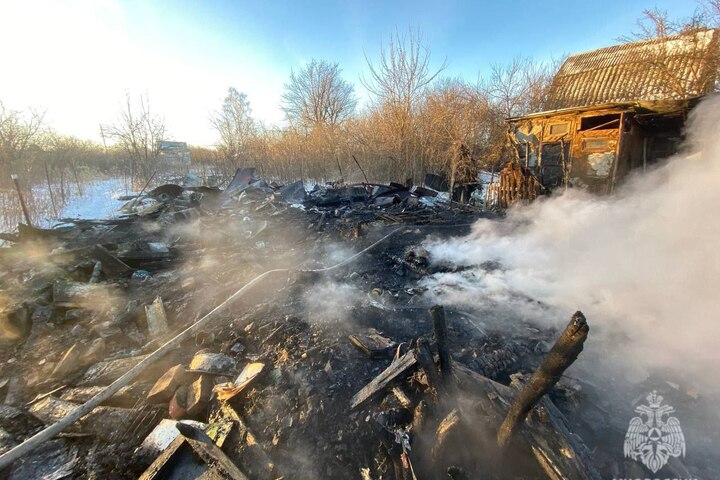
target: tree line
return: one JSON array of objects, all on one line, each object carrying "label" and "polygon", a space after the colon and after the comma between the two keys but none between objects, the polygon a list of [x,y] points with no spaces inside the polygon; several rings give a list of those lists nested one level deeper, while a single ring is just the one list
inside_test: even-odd
[{"label": "tree line", "polygon": [[[430,49],[419,31],[392,34],[373,58],[366,55],[366,71],[359,82],[371,98],[369,104],[359,111],[355,86],[343,77],[339,63],[314,59],[297,71],[292,70],[283,91],[281,107],[287,124],[285,128],[269,128],[254,120],[247,96],[233,88],[229,89],[221,107],[210,120],[220,136],[216,149],[195,149],[194,158],[228,177],[238,165],[256,166],[263,175],[285,180],[296,179],[363,181],[368,180],[421,181],[426,173],[443,174],[452,181],[472,181],[477,168],[496,170],[514,155],[507,149],[505,119],[544,110],[552,80],[565,58],[543,62],[521,57],[512,58],[508,63],[492,65],[487,76],[471,83],[463,79],[444,76],[446,61],[433,68]],[[720,28],[720,0],[699,0],[690,16],[674,18],[660,8],[646,9],[637,20],[636,29],[616,41],[628,42],[672,35],[706,27]]]},{"label": "tree line", "polygon": [[95,172],[119,173],[122,169],[119,152],[106,149],[94,142],[58,133],[47,127],[45,120],[45,112],[34,109],[22,111],[8,109],[0,100],[0,171],[2,175],[0,179],[0,187],[8,186],[10,174],[21,174],[32,183],[43,181],[58,183],[61,189],[70,188],[69,184],[73,182],[79,185],[82,179]]},{"label": "tree line", "polygon": [[[301,68],[291,70],[279,104],[287,121],[284,127],[267,126],[255,119],[247,95],[232,87],[209,121],[219,138],[215,148],[190,147],[195,167],[228,179],[238,166],[255,166],[264,177],[287,181],[291,179],[365,181],[421,181],[426,173],[443,174],[458,181],[468,181],[476,168],[496,169],[511,156],[506,147],[504,118],[543,110],[551,82],[563,59],[543,62],[517,56],[504,64],[492,65],[487,76],[473,82],[445,75],[446,61],[434,62],[428,45],[419,31],[394,32],[373,55],[365,55],[366,69],[359,82],[370,100],[360,109],[355,85],[345,78],[339,63],[315,58]],[[80,177],[89,171],[123,175],[141,183],[163,168],[158,144],[167,134],[164,118],[153,110],[147,95],[133,98],[129,95],[115,123],[100,126],[103,145],[55,133],[45,125],[43,112],[32,109],[24,112],[7,110],[0,101],[0,171],[26,174],[36,181],[80,183]],[[701,0],[691,16],[677,19],[658,9],[646,10],[638,20],[637,30],[617,40],[627,41],[675,34],[706,26],[717,27],[720,23],[720,0]],[[0,186],[8,184],[8,175],[2,175]]]},{"label": "tree line", "polygon": [[314,59],[298,70],[292,70],[283,92],[281,106],[287,124],[284,128],[267,127],[254,119],[247,95],[231,87],[221,106],[210,120],[220,138],[215,150],[193,152],[194,158],[212,166],[223,175],[230,175],[238,165],[256,166],[264,176],[287,180],[301,178],[319,181],[343,179],[347,181],[421,181],[426,173],[451,174],[461,162],[472,162],[480,167],[492,168],[500,163],[504,155],[505,141],[504,118],[524,114],[541,107],[559,62],[546,63],[518,57],[506,64],[492,66],[489,76],[472,83],[462,79],[443,76],[445,61],[434,68],[430,49],[419,31],[392,34],[373,60],[366,56],[367,72],[359,80],[369,95],[369,103],[359,110],[355,86],[342,76],[342,70],[337,62]]}]

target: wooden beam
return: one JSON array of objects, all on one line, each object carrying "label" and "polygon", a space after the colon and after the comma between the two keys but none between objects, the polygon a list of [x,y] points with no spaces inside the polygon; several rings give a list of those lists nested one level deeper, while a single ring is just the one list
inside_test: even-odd
[{"label": "wooden beam", "polygon": [[575,360],[583,348],[583,344],[587,337],[589,329],[587,322],[582,312],[578,311],[572,317],[570,321],[540,366],[534,373],[528,382],[523,387],[515,399],[498,431],[497,442],[501,448],[507,446],[517,426],[522,422],[538,400],[559,380],[563,373]]},{"label": "wooden beam", "polygon": [[351,409],[355,409],[373,398],[390,385],[400,376],[407,373],[417,365],[417,360],[415,350],[410,350],[399,358],[394,360],[388,367],[362,389],[351,398]]}]

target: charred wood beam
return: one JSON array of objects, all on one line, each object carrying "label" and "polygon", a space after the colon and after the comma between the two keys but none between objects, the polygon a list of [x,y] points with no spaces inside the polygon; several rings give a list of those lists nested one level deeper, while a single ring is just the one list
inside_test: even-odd
[{"label": "charred wood beam", "polygon": [[263,448],[258,436],[249,428],[246,422],[230,404],[226,401],[221,401],[217,407],[217,413],[209,415],[212,423],[213,417],[234,423],[238,425],[239,439],[237,445],[235,446],[236,452],[239,456],[238,460],[242,462],[243,469],[250,478],[261,480],[267,480],[279,478],[283,478],[282,473],[278,471],[277,465]]},{"label": "charred wood beam", "polygon": [[417,359],[420,367],[424,370],[430,387],[437,390],[440,385],[440,379],[433,355],[427,340],[421,337],[417,342]]},{"label": "charred wood beam", "polygon": [[145,471],[145,472],[138,477],[138,480],[158,480],[163,478],[168,465],[173,457],[181,453],[185,448],[189,452],[190,447],[189,446],[182,435],[178,435],[160,454]]},{"label": "charred wood beam", "polygon": [[108,278],[113,278],[123,276],[132,272],[132,268],[111,253],[100,244],[96,244],[92,249],[91,256],[99,262],[101,262],[102,270]]},{"label": "charred wood beam", "polygon": [[435,433],[435,437],[434,444],[431,451],[431,455],[434,462],[438,463],[444,451],[448,448],[447,441],[448,438],[453,429],[457,428],[461,421],[460,413],[458,409],[453,409],[440,423]]},{"label": "charred wood beam", "polygon": [[[518,440],[527,444],[535,457],[538,464],[551,479],[556,480],[578,479],[583,480],[597,480],[601,478],[594,465],[589,451],[581,438],[571,432],[563,415],[549,398],[542,398],[535,407],[532,421],[528,419],[519,426],[520,435]],[[471,395],[477,401],[476,408],[488,421],[490,427],[500,424],[517,393],[513,388],[494,381],[477,373],[458,363],[454,363],[454,376],[461,391]],[[501,450],[493,451],[492,445],[488,445],[483,453],[495,458],[501,458]]]},{"label": "charred wood beam", "polygon": [[402,356],[394,360],[387,368],[361,390],[352,397],[351,402],[351,409],[353,410],[375,397],[399,378],[408,373],[416,366],[417,362],[416,354],[414,350],[410,350]]},{"label": "charred wood beam", "polygon": [[199,457],[209,465],[216,465],[233,480],[248,480],[248,478],[212,440],[201,430],[189,424],[178,422],[176,427],[180,433]]},{"label": "charred wood beam", "polygon": [[430,314],[432,321],[435,339],[438,351],[441,377],[443,383],[447,385],[452,375],[452,362],[448,346],[447,335],[447,325],[443,306],[437,305],[430,308]]},{"label": "charred wood beam", "polygon": [[528,413],[543,395],[548,392],[551,387],[555,385],[565,371],[576,359],[583,348],[589,329],[587,322],[582,312],[577,311],[572,317],[569,323],[539,367],[517,395],[497,433],[497,442],[499,447],[506,447],[519,424],[524,421]]},{"label": "charred wood beam", "polygon": [[[154,364],[204,328],[223,314],[226,310],[255,286],[267,278],[290,274],[290,269],[273,269],[256,276],[201,318],[161,346],[156,350],[143,358],[105,389],[55,423],[42,430],[15,447],[0,455],[0,469],[4,468],[52,438],[90,412],[99,405],[136,379],[148,367]],[[397,228],[363,250],[334,265],[320,269],[303,271],[321,273],[336,270],[352,262],[402,230]],[[408,369],[416,364],[414,353],[409,365],[405,365]]]}]

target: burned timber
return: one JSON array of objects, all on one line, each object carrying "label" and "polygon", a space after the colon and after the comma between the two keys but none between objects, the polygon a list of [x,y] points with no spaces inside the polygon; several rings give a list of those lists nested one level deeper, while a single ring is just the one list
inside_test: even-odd
[{"label": "burned timber", "polygon": [[[534,199],[558,188],[584,188],[608,194],[629,170],[646,166],[675,149],[685,114],[706,91],[707,83],[699,73],[683,93],[577,89],[571,85],[596,85],[580,74],[616,67],[595,60],[625,58],[627,65],[646,65],[658,42],[571,57],[555,80],[556,95],[574,103],[508,121],[513,158],[485,190],[485,209],[464,203],[476,187],[473,157],[459,147],[458,176],[450,179],[448,193],[440,178],[429,176],[424,184],[318,184],[308,192],[303,181],[283,185],[257,178],[254,168],[240,168],[225,189],[198,185],[164,184],[126,199],[118,219],[68,220],[49,230],[21,224],[16,233],[1,235],[10,246],[0,249],[3,348],[0,354],[0,474],[5,478],[219,478],[248,479],[313,478],[410,479],[421,478],[525,478],[590,479],[645,476],[640,466],[617,455],[627,426],[620,408],[602,401],[608,379],[568,376],[565,372],[593,339],[593,320],[579,311],[567,311],[560,328],[539,329],[517,315],[505,319],[513,328],[498,329],[475,313],[429,302],[422,279],[460,267],[433,263],[422,241],[466,234],[476,220],[503,214],[491,208]],[[672,458],[666,470],[675,477],[719,478],[717,466],[694,458]],[[717,47],[716,31],[694,33],[700,52]],[[684,37],[663,40],[682,58],[689,59]],[[672,384],[687,405],[697,405],[697,393]],[[658,77],[637,77],[637,85],[651,85]],[[720,441],[717,431],[703,440],[710,446]],[[693,72],[701,61],[684,63]]]}]

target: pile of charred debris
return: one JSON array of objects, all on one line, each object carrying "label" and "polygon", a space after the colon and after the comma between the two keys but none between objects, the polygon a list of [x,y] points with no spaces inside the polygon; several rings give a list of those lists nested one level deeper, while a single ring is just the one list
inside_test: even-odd
[{"label": "pile of charred debris", "polygon": [[256,179],[254,169],[240,169],[226,189],[168,184],[126,199],[119,218],[100,220],[70,220],[50,230],[20,225],[17,233],[1,235],[11,246],[0,249],[0,299],[3,345],[0,355],[0,453],[5,454],[114,386],[97,407],[2,468],[1,476],[12,479],[39,478],[222,478],[245,479],[314,478],[408,479],[417,478],[600,478],[600,474],[633,476],[632,463],[590,452],[564,415],[581,401],[578,386],[557,381],[581,351],[589,330],[584,317],[577,311],[564,331],[538,332],[508,338],[481,329],[471,313],[425,304],[417,281],[434,272],[420,243],[428,236],[463,235],[483,212],[430,188],[397,184],[322,185],[307,193],[302,181],[282,186]]}]

